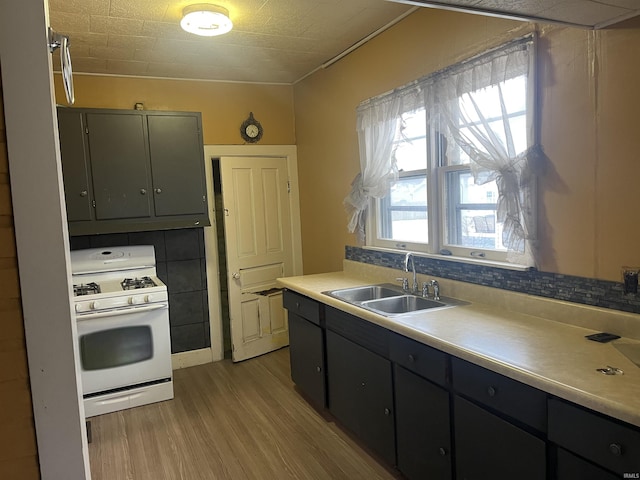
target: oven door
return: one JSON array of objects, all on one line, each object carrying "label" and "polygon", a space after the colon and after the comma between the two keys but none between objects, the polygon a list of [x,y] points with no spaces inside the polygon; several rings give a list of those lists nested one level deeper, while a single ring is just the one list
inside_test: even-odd
[{"label": "oven door", "polygon": [[154,304],[110,311],[90,313],[77,316],[77,323],[83,393],[85,397],[99,393],[138,386],[152,382],[170,380],[172,375],[168,309],[168,304]]}]

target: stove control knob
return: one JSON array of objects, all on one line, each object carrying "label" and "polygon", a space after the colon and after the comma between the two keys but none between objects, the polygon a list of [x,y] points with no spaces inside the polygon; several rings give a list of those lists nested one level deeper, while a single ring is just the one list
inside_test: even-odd
[{"label": "stove control knob", "polygon": [[153,300],[153,296],[149,294],[144,296],[144,302],[147,303],[151,303]]},{"label": "stove control knob", "polygon": [[75,311],[77,312],[81,312],[82,310],[82,305],[80,303],[76,303],[78,304],[75,304]]},{"label": "stove control knob", "polygon": [[129,305],[135,305],[139,303],[140,301],[140,297],[131,296],[133,297],[129,297],[128,300]]},{"label": "stove control knob", "polygon": [[95,310],[99,308],[100,306],[99,302],[97,301],[92,301],[89,306],[89,307],[91,310]]}]

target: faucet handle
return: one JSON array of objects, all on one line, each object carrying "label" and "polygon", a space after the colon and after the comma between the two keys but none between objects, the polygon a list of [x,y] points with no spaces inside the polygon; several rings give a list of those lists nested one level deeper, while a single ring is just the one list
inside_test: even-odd
[{"label": "faucet handle", "polygon": [[429,283],[427,282],[423,282],[422,285],[422,297],[427,298],[428,298],[429,294]]},{"label": "faucet handle", "polygon": [[430,280],[432,281],[430,282],[433,287],[434,291],[434,300],[439,300],[440,298],[440,289],[438,281],[434,280]]},{"label": "faucet handle", "polygon": [[401,282],[403,291],[407,292],[409,289],[409,283],[408,278],[404,277],[399,277],[401,278],[396,278],[396,281]]}]

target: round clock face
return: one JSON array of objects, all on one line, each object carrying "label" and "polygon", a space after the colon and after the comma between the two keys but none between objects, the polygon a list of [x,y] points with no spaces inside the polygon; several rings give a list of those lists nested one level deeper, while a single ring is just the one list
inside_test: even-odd
[{"label": "round clock face", "polygon": [[253,124],[249,124],[245,129],[245,132],[247,136],[251,138],[255,138],[257,137],[259,133],[259,129],[257,125]]}]

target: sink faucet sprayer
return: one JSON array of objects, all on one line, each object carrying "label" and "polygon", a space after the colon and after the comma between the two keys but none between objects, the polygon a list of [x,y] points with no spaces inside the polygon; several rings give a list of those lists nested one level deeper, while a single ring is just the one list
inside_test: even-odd
[{"label": "sink faucet sprayer", "polygon": [[416,275],[415,265],[413,256],[412,252],[407,252],[405,256],[404,267],[405,265],[405,272],[409,272],[409,260],[411,261],[412,273],[413,274],[412,293],[416,294],[418,290],[418,285]]}]

